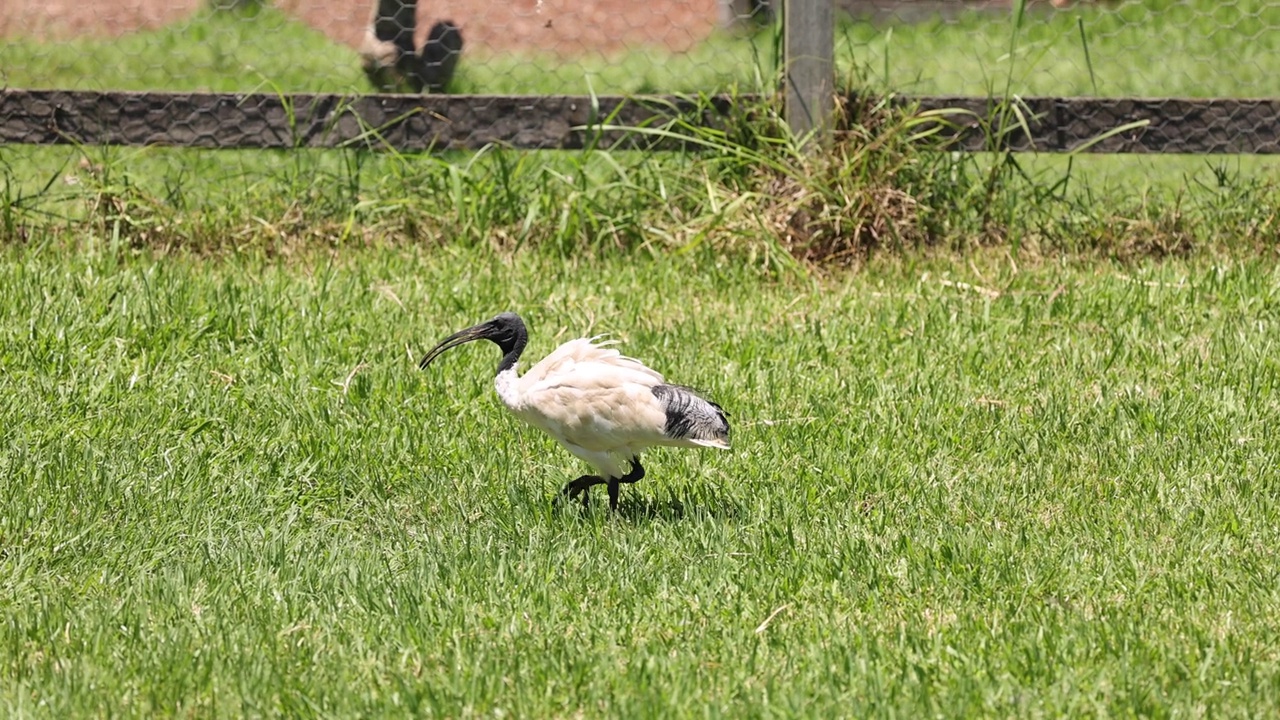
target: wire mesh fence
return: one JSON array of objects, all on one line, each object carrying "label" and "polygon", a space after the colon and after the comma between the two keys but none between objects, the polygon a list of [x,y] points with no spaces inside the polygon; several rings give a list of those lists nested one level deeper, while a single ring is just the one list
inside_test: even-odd
[{"label": "wire mesh fence", "polygon": [[619,0],[520,0],[500,4],[479,0],[419,3],[414,0],[323,0],[233,4],[233,0],[90,0],[84,3],[8,0],[0,6],[0,72],[8,87],[110,90],[214,90],[240,92],[266,88],[289,92],[366,92],[374,90],[417,90],[409,67],[382,74],[364,72],[370,64],[393,70],[400,54],[416,54],[429,66],[458,61],[456,76],[444,88],[429,82],[421,89],[476,94],[623,93],[715,90],[752,77],[760,42],[726,30],[736,22],[734,5],[717,0],[664,0],[650,4]]},{"label": "wire mesh fence", "polygon": [[[784,64],[777,0],[581,0],[521,0],[499,5],[482,0],[84,0],[6,0],[0,7],[0,83],[7,88],[252,93],[403,93],[504,95],[694,93],[771,90]],[[989,97],[994,96],[1240,98],[1280,97],[1280,0],[1128,0],[1124,2],[1033,2],[1024,6],[1016,0],[837,0],[840,20],[834,28],[837,89],[864,88],[914,95]],[[1235,129],[1212,132],[1273,136],[1270,121],[1251,110]],[[1229,137],[1206,146],[1224,153],[1246,148]]]}]

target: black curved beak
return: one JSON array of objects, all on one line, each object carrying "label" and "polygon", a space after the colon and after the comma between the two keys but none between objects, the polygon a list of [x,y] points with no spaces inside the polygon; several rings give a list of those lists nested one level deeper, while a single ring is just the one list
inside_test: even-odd
[{"label": "black curved beak", "polygon": [[441,354],[447,350],[466,343],[489,338],[490,323],[483,323],[457,332],[446,338],[424,356],[419,364],[419,369],[424,369]]}]

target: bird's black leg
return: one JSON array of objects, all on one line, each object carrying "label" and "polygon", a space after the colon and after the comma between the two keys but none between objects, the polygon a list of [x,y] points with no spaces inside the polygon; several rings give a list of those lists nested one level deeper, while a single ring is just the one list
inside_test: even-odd
[{"label": "bird's black leg", "polygon": [[617,480],[621,483],[630,484],[642,480],[646,473],[637,456],[631,459],[631,470],[625,475]]},{"label": "bird's black leg", "polygon": [[570,482],[565,485],[560,494],[571,499],[575,498],[581,493],[584,507],[586,507],[588,502],[588,496],[587,491],[595,485],[606,483],[606,479],[592,475],[583,475]]},{"label": "bird's black leg", "polygon": [[608,488],[611,511],[616,511],[617,509],[620,488],[620,484],[629,484],[637,482],[644,477],[645,472],[637,457],[631,458],[631,470],[624,476],[617,478],[610,478],[608,481]]}]

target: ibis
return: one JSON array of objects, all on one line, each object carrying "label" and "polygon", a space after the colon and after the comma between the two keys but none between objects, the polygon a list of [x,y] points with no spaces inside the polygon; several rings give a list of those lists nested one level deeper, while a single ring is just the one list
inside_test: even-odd
[{"label": "ibis", "polygon": [[610,510],[617,510],[620,486],[637,482],[646,475],[639,456],[645,449],[656,446],[729,448],[729,426],[725,410],[689,387],[667,383],[661,374],[609,347],[610,341],[597,342],[598,338],[583,338],[567,341],[520,376],[516,367],[528,342],[527,327],[519,315],[507,311],[489,320],[448,336],[422,358],[419,367],[424,369],[446,350],[474,341],[488,340],[496,344],[503,354],[497,366],[495,385],[500,400],[516,417],[546,433],[597,471],[567,482],[560,494],[572,500],[581,495],[584,507],[591,487],[607,484]]}]

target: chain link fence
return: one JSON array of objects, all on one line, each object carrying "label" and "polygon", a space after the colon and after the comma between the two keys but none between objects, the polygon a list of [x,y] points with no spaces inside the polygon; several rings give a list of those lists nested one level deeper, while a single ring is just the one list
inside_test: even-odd
[{"label": "chain link fence", "polygon": [[285,92],[368,92],[376,89],[480,94],[627,93],[717,90],[753,78],[765,36],[753,37],[749,0],[659,0],[650,4],[623,0],[515,0],[505,3],[471,0],[419,3],[414,0],[263,0],[84,0],[6,0],[0,7],[0,76],[7,87],[38,89],[225,91],[279,90]]},{"label": "chain link fence", "polygon": [[[771,88],[783,63],[776,0],[514,0],[505,4],[480,0],[62,0],[6,0],[0,6],[0,83],[9,88],[250,93],[351,93],[385,92],[512,95],[752,92]],[[838,88],[869,88],[911,95],[988,97],[993,96],[1240,98],[1280,98],[1280,0],[1127,0],[1123,2],[1032,2],[1023,8],[1004,0],[837,0],[835,59]],[[1253,131],[1268,123],[1252,114]]]}]

